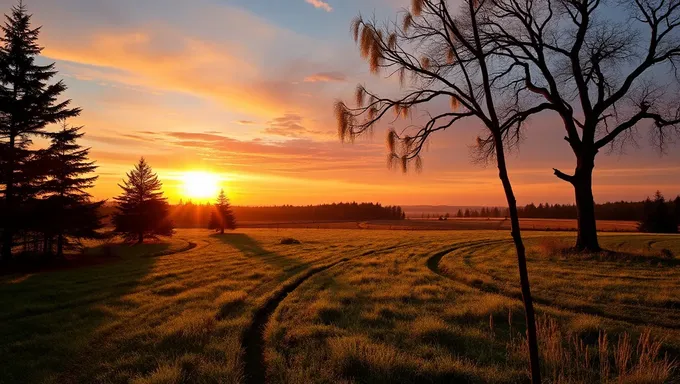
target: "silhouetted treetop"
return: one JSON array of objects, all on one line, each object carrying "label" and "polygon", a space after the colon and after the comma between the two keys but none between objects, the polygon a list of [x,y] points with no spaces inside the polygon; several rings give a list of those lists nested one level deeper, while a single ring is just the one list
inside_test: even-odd
[{"label": "silhouetted treetop", "polygon": [[169,218],[169,205],[161,190],[162,184],[143,157],[142,157],[134,169],[126,174],[127,178],[119,186],[123,191],[122,195],[115,198],[117,205],[117,211],[113,218],[113,222],[115,226],[115,231],[121,234],[129,241],[135,240],[141,244],[146,237],[168,236],[172,235],[174,225]]}]

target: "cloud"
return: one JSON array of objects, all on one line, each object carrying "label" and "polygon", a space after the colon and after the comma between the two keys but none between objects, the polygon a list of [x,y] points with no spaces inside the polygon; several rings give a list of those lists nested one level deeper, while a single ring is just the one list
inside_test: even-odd
[{"label": "cloud", "polygon": [[312,5],[316,8],[325,10],[327,12],[332,12],[333,8],[327,3],[321,0],[306,0],[307,3]]},{"label": "cloud", "polygon": [[207,133],[183,132],[167,132],[166,135],[176,139],[189,140],[193,140],[211,142],[230,140],[227,137],[219,135]]},{"label": "cloud", "polygon": [[268,122],[269,127],[264,130],[266,134],[292,138],[303,138],[301,137],[309,138],[315,136],[324,136],[325,133],[317,130],[309,129],[302,125],[304,119],[301,115],[292,113],[287,113]]},{"label": "cloud", "polygon": [[235,122],[237,123],[235,124],[244,125],[253,125],[257,123],[255,121],[247,120],[239,120]]},{"label": "cloud", "polygon": [[[225,105],[233,111],[266,118],[282,113],[300,104],[299,91],[291,81],[305,75],[296,49],[281,50],[281,41],[287,41],[286,46],[304,47],[321,45],[314,38],[298,34],[236,7],[222,6],[210,9],[206,6],[199,11],[188,9],[187,21],[202,17],[208,26],[213,19],[222,26],[218,34],[229,38],[217,38],[213,35],[205,36],[202,31],[158,19],[143,23],[132,22],[118,25],[105,22],[91,27],[85,33],[67,28],[51,28],[52,33],[41,36],[41,42],[46,48],[42,54],[49,59],[60,61],[59,67],[68,67],[72,78],[107,86],[114,84],[145,88],[153,91],[185,93]],[[264,68],[262,63],[290,63],[286,65]],[[322,45],[318,52],[326,52]],[[160,1],[151,1],[156,7]]]},{"label": "cloud", "polygon": [[347,80],[347,76],[343,73],[339,72],[320,72],[315,74],[308,76],[304,79],[304,82],[343,82]]}]

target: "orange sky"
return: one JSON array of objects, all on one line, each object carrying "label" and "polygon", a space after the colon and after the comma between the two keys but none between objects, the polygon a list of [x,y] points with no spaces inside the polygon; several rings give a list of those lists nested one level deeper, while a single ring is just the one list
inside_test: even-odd
[{"label": "orange sky", "polygon": [[[54,61],[69,88],[67,96],[85,112],[71,124],[85,125],[85,142],[99,166],[100,179],[92,193],[98,198],[110,198],[120,192],[117,183],[143,154],[158,173],[172,202],[182,199],[182,172],[201,170],[217,174],[233,203],[245,205],[304,204],[351,200],[403,204],[500,205],[505,203],[495,170],[470,163],[469,148],[480,129],[471,121],[436,136],[424,158],[424,173],[404,175],[386,168],[385,126],[378,127],[373,135],[350,145],[340,143],[335,134],[333,103],[337,98],[350,99],[357,82],[384,93],[397,91],[395,82],[370,75],[349,35],[349,20],[358,13],[375,14],[380,18],[393,17],[406,0],[340,0],[330,1],[284,0],[195,0],[118,0],[27,0],[36,23],[44,26],[41,37],[45,60]],[[552,175],[553,166],[568,171],[575,162],[564,140],[559,121],[552,115],[540,115],[531,120],[525,143],[510,157],[511,173],[519,202],[573,202],[571,189]],[[675,149],[662,159],[648,144],[642,135],[638,147],[630,146],[624,154],[599,155],[595,180],[596,200],[641,199],[659,189],[668,195],[680,194],[680,156]],[[0,0],[0,6],[7,12],[14,0]],[[427,110],[423,109],[413,116],[415,124]]]}]

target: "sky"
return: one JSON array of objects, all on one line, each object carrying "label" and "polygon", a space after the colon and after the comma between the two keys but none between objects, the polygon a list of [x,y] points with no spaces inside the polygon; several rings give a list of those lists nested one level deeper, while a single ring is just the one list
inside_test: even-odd
[{"label": "sky", "polygon": [[[70,87],[65,95],[84,110],[81,116],[69,123],[84,126],[83,144],[89,147],[100,177],[92,193],[98,199],[109,199],[121,192],[117,184],[143,155],[158,174],[171,203],[184,197],[182,183],[185,172],[200,171],[215,173],[234,205],[310,204],[343,201],[367,201],[396,204],[504,205],[505,199],[495,168],[472,163],[469,148],[481,129],[474,121],[465,122],[435,136],[423,157],[424,171],[406,174],[386,168],[385,123],[376,128],[374,134],[343,145],[337,137],[332,105],[336,99],[351,100],[358,82],[376,91],[396,92],[395,80],[371,75],[348,31],[351,19],[359,13],[383,20],[394,19],[407,0],[24,0],[36,26],[42,25],[43,62],[56,62],[59,77]],[[572,203],[574,190],[551,174],[553,166],[568,172],[575,164],[559,120],[553,115],[539,115],[529,122],[524,143],[509,158],[510,173],[520,205],[531,202]],[[663,157],[641,136],[638,146],[630,146],[624,152],[602,153],[597,158],[594,192],[597,201],[642,199],[659,189],[669,197],[680,193],[680,155],[674,147]],[[0,10],[8,12],[14,0],[0,0]]]}]

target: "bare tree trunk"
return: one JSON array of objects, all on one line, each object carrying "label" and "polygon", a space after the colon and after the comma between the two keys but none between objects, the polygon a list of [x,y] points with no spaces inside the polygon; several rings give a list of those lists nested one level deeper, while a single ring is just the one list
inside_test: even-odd
[{"label": "bare tree trunk", "polygon": [[538,347],[538,343],[535,314],[531,292],[526,259],[526,251],[522,240],[519,220],[516,200],[512,186],[508,175],[503,146],[501,137],[496,137],[496,153],[499,172],[499,176],[502,182],[508,204],[511,223],[511,233],[515,245],[518,261],[518,265],[523,303],[525,310],[525,318],[527,329],[527,335],[530,359],[531,377],[532,384],[541,384],[540,358]]},{"label": "bare tree trunk", "polygon": [[143,244],[144,235],[143,232],[140,232],[138,235],[138,240],[137,244]]},{"label": "bare tree trunk", "polygon": [[578,235],[575,248],[579,251],[588,251],[597,252],[601,250],[598,240],[595,213],[595,205],[592,190],[592,180],[594,165],[594,156],[586,154],[580,156],[573,181],[577,211]]},{"label": "bare tree trunk", "polygon": [[57,237],[57,249],[56,253],[58,258],[62,258],[63,256],[63,248],[64,238],[63,234],[59,233]]},{"label": "bare tree trunk", "polygon": [[14,148],[15,140],[14,136],[10,136],[8,152],[8,159],[6,169],[5,208],[5,217],[3,221],[2,244],[2,249],[0,252],[0,261],[9,261],[12,257],[12,249],[14,233],[14,228],[12,227],[14,224],[14,204],[13,200],[14,196],[13,164],[14,158]]}]

